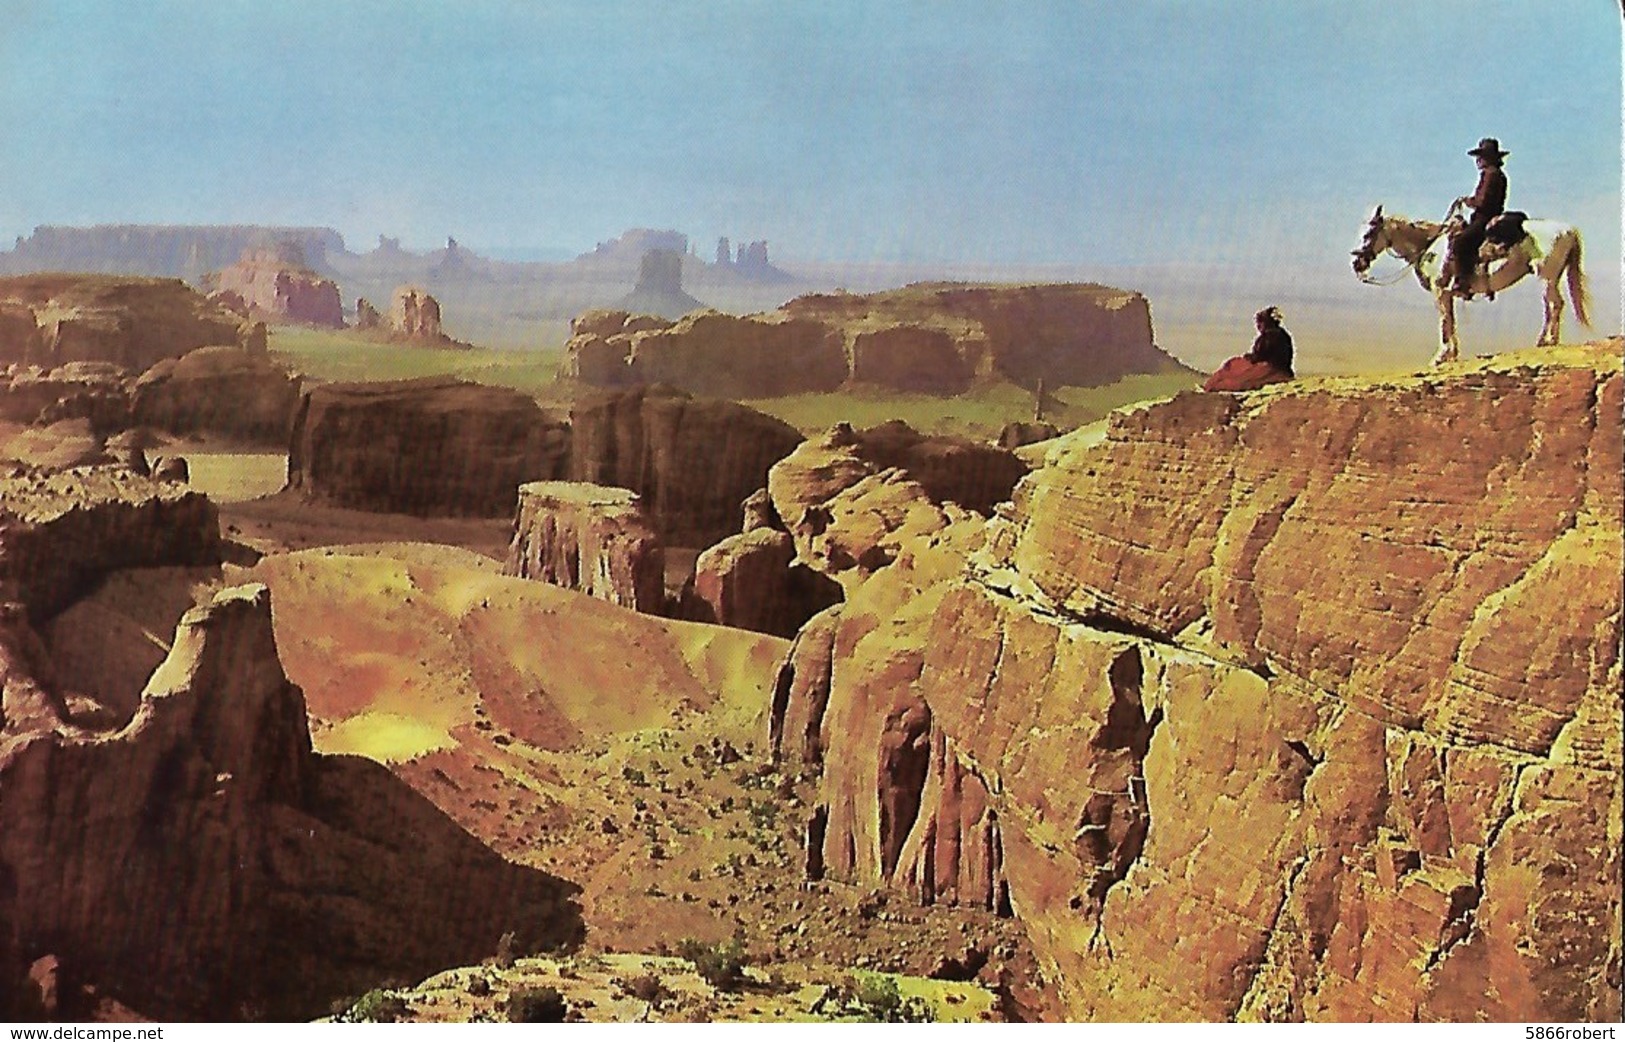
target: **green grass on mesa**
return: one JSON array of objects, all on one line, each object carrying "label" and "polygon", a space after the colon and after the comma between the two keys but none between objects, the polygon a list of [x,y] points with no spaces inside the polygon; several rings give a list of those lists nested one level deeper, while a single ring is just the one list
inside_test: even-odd
[{"label": "green grass on mesa", "polygon": [[476,347],[469,349],[427,347],[376,340],[352,331],[283,326],[270,330],[269,347],[273,357],[313,379],[323,381],[382,381],[446,375],[478,383],[514,388],[531,394],[542,394],[553,385],[562,352],[557,350],[517,351]]}]

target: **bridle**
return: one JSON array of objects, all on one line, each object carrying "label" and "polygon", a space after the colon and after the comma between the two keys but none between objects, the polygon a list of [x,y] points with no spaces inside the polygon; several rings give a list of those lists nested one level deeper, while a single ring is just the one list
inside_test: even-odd
[{"label": "bridle", "polygon": [[[1366,270],[1356,273],[1359,280],[1365,284],[1379,286],[1391,286],[1401,281],[1410,273],[1414,273],[1418,280],[1427,289],[1427,281],[1417,266],[1428,256],[1428,244],[1424,243],[1414,256],[1407,257],[1395,244],[1391,243],[1379,252],[1372,248],[1370,258],[1366,263]],[[1371,273],[1371,267],[1379,255],[1390,254],[1404,261],[1405,265],[1390,277],[1380,278]],[[1362,243],[1361,250],[1354,253],[1356,257],[1361,256],[1367,247]],[[1451,213],[1456,210],[1453,204]]]}]

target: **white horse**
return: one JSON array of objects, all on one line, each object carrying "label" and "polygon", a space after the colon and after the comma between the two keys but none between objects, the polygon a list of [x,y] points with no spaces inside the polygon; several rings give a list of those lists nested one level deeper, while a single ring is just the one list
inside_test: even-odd
[{"label": "white horse", "polygon": [[[1537,274],[1544,284],[1544,322],[1535,346],[1547,346],[1559,343],[1563,303],[1561,281],[1566,274],[1576,320],[1589,328],[1589,295],[1581,265],[1581,239],[1577,228],[1556,221],[1528,219],[1523,224],[1524,237],[1502,253],[1486,241],[1480,257],[1490,259],[1490,267],[1478,266],[1470,286],[1474,292],[1491,294],[1505,290],[1529,274]],[[1441,222],[1415,221],[1396,215],[1385,215],[1379,204],[1369,219],[1359,248],[1353,251],[1353,270],[1365,282],[1384,285],[1367,274],[1375,258],[1388,251],[1403,260],[1423,288],[1433,293],[1440,316],[1440,348],[1432,360],[1435,365],[1458,358],[1455,310],[1456,293],[1441,272],[1448,251],[1444,235],[1448,225]]]}]

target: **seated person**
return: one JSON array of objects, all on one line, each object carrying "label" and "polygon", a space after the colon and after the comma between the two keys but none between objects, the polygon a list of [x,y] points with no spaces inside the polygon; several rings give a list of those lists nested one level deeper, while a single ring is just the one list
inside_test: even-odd
[{"label": "seated person", "polygon": [[1204,383],[1204,391],[1246,391],[1293,378],[1293,343],[1290,335],[1282,326],[1282,317],[1278,308],[1270,307],[1255,313],[1255,323],[1258,333],[1250,351],[1245,355],[1230,359]]}]

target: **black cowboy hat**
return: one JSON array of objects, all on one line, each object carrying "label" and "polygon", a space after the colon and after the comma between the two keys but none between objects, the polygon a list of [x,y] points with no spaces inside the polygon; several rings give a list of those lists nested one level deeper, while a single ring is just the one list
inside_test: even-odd
[{"label": "black cowboy hat", "polygon": [[1496,138],[1487,137],[1480,140],[1477,146],[1466,153],[1471,156],[1492,155],[1502,159],[1511,153],[1502,150]]}]

